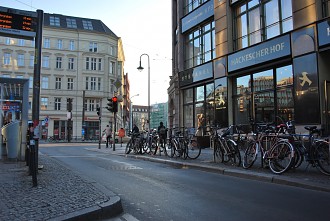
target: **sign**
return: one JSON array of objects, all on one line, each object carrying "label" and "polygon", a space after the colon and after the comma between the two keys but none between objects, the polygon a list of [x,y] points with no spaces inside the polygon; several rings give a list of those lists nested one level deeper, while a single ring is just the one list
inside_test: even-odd
[{"label": "sign", "polygon": [[195,68],[190,69],[186,71],[179,73],[179,82],[180,86],[183,86],[200,81],[214,77],[213,76],[213,64],[212,62],[208,62],[208,63],[202,65]]},{"label": "sign", "polygon": [[197,25],[214,15],[214,5],[213,0],[211,1],[209,1],[187,15],[181,20],[182,26],[182,33],[186,32],[188,30],[193,27]]},{"label": "sign", "polygon": [[122,86],[122,84],[118,78],[114,83],[114,85],[117,89]]},{"label": "sign", "polygon": [[25,11],[14,9],[2,7],[0,7],[0,33],[5,36],[12,37],[21,38],[25,38],[31,40],[36,36],[37,24],[37,15],[35,12]]},{"label": "sign", "polygon": [[125,130],[122,128],[120,128],[118,132],[118,136],[121,138],[125,136]]},{"label": "sign", "polygon": [[228,72],[230,72],[262,63],[290,55],[291,54],[290,35],[286,35],[284,36],[275,38],[275,39],[259,44],[253,47],[250,47],[228,56]]},{"label": "sign", "polygon": [[330,44],[330,21],[325,21],[323,22],[322,22],[317,25],[318,29],[318,39],[319,47],[321,47]]}]

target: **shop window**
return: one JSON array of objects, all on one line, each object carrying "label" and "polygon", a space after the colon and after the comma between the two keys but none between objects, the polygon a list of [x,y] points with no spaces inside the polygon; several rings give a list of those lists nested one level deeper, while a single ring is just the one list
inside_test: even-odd
[{"label": "shop window", "polygon": [[288,65],[288,66],[281,67],[276,69],[276,85],[277,87],[288,86],[293,84],[293,74],[292,65]]},{"label": "shop window", "polygon": [[236,93],[237,95],[241,94],[245,94],[251,92],[251,80],[250,75],[245,76],[241,77],[240,77],[236,79]]},{"label": "shop window", "polygon": [[251,0],[246,0],[234,7],[234,23],[235,27],[234,29],[235,33],[234,46],[235,46],[234,50],[238,50],[255,44],[285,33],[293,29],[292,14],[292,5],[291,1],[285,0],[271,0],[267,1]]},{"label": "shop window", "polygon": [[275,118],[274,96],[274,92],[273,91],[271,92],[267,92],[255,94],[254,99],[255,117],[255,121],[258,122],[274,122]]},{"label": "shop window", "polygon": [[184,113],[183,115],[184,123],[184,127],[189,128],[193,127],[193,105],[186,105],[182,108],[184,108],[183,113]]},{"label": "shop window", "polygon": [[228,104],[227,85],[227,78],[223,78],[215,80],[214,100],[215,115],[214,113],[214,126],[219,126],[224,127],[228,126]]},{"label": "shop window", "polygon": [[193,101],[193,90],[192,88],[190,89],[184,90],[183,93],[184,104],[192,103]]},{"label": "shop window", "polygon": [[254,91],[260,91],[272,89],[274,88],[274,81],[273,74],[273,70],[269,70],[254,74],[253,75],[253,87]]},{"label": "shop window", "polygon": [[205,97],[204,91],[205,92],[204,86],[198,86],[200,87],[196,87],[195,90],[195,101],[197,102],[204,101]]},{"label": "shop window", "polygon": [[285,121],[293,120],[294,118],[294,107],[293,92],[293,88],[291,87],[289,88],[285,88],[277,90],[277,96],[276,94],[277,100],[277,116],[278,116],[282,119],[275,119],[278,121]]}]

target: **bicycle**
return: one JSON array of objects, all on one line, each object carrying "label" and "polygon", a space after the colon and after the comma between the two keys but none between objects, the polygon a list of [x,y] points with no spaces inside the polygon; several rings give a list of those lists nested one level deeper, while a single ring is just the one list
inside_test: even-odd
[{"label": "bicycle", "polygon": [[240,166],[241,162],[241,158],[240,151],[237,144],[234,140],[230,138],[230,132],[233,128],[233,125],[232,125],[226,129],[220,134],[218,133],[219,127],[212,128],[213,134],[214,149],[213,150],[213,158],[214,162],[228,163],[229,162],[236,166]]},{"label": "bicycle", "polygon": [[254,135],[255,139],[251,140],[248,144],[248,146],[244,154],[243,161],[243,168],[247,169],[252,167],[257,158],[259,152],[261,156],[261,167],[264,168],[264,163],[268,164],[268,166],[273,173],[277,174],[281,174],[285,172],[290,169],[294,160],[294,148],[289,141],[290,136],[283,134],[278,134],[273,127],[270,126],[273,124],[254,124],[256,132]]},{"label": "bicycle", "polygon": [[201,152],[201,147],[198,142],[197,140],[197,136],[195,136],[194,130],[190,129],[186,129],[183,131],[185,131],[183,139],[181,140],[183,145],[184,145],[184,149],[186,152],[188,158],[191,159],[196,159],[200,156]]},{"label": "bicycle", "polygon": [[140,154],[144,153],[142,152],[144,144],[143,134],[139,133],[129,133],[129,136],[131,136],[131,138],[128,142],[125,149],[125,153],[128,154],[132,151],[134,152],[134,154]]},{"label": "bicycle", "polygon": [[294,147],[296,151],[293,168],[297,168],[301,165],[303,161],[307,161],[307,169],[311,165],[312,167],[316,167],[320,172],[326,175],[330,175],[330,151],[329,142],[323,139],[316,138],[315,134],[319,135],[321,131],[317,126],[305,126],[304,128],[310,133],[302,135],[300,134],[291,134],[293,141]]},{"label": "bicycle", "polygon": [[184,136],[181,136],[181,131],[174,131],[174,135],[172,134],[174,130],[170,129],[169,137],[167,139],[164,150],[165,150],[167,156],[171,157],[171,158],[175,156],[183,159],[187,159],[188,156],[187,151],[187,146],[183,145],[183,142]]}]

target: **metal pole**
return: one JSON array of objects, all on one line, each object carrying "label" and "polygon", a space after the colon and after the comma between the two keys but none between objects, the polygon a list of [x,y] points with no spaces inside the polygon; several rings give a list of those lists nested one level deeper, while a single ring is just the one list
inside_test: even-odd
[{"label": "metal pole", "polygon": [[113,151],[115,151],[115,140],[116,126],[116,112],[114,112],[114,125],[113,129],[114,127],[113,136]]},{"label": "metal pole", "polygon": [[32,164],[33,164],[32,169],[33,169],[32,173],[32,177],[33,185],[35,188],[37,185],[37,176],[36,176],[38,168],[38,155],[39,123],[39,119],[40,111],[39,106],[40,106],[39,102],[40,98],[40,79],[41,57],[42,34],[43,20],[43,11],[41,10],[37,10],[38,23],[35,41],[35,57],[34,66],[33,89],[32,112],[32,118],[34,131],[33,136],[34,137],[30,137],[36,141],[32,142],[31,149],[33,155]]},{"label": "metal pole", "polygon": [[[99,144],[98,149],[101,149],[101,141],[102,137],[101,132],[101,116],[99,116]],[[101,115],[101,110],[100,113]]]},{"label": "metal pole", "polygon": [[149,55],[147,55],[148,57],[148,131],[150,131],[150,122],[151,124],[150,119],[150,64]]}]

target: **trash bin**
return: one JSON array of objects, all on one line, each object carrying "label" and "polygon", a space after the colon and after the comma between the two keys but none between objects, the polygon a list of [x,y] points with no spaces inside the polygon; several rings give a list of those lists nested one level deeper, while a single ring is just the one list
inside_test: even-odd
[{"label": "trash bin", "polygon": [[17,159],[20,148],[20,138],[21,140],[20,131],[20,121],[14,121],[2,127],[3,142],[6,144],[7,158],[10,159]]}]

